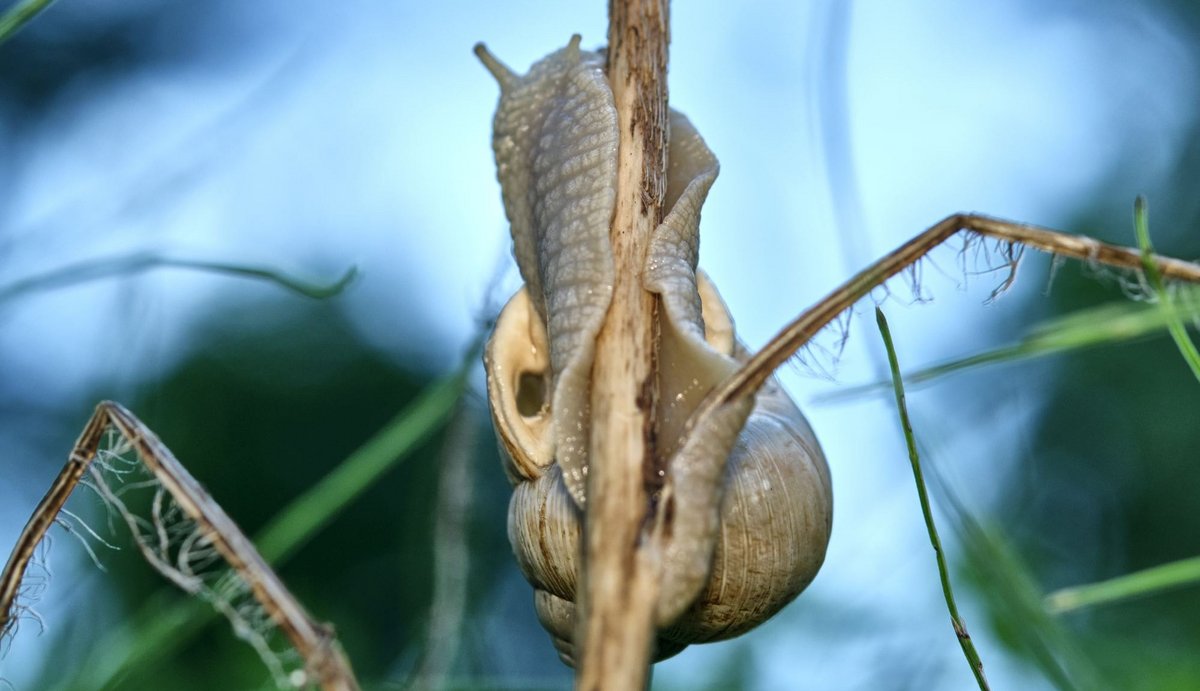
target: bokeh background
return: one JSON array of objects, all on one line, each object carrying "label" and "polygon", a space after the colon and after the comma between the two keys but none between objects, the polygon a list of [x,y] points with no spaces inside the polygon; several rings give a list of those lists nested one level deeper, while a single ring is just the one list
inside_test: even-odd
[{"label": "bokeh background", "polygon": [[[436,378],[452,370],[517,283],[488,141],[497,88],[469,50],[480,39],[518,71],[580,32],[587,47],[604,43],[605,3],[388,2],[60,0],[0,49],[0,551],[7,551],[99,399],[118,399],[143,417],[250,534],[367,440]],[[975,210],[1132,244],[1132,198],[1148,194],[1157,249],[1173,256],[1200,257],[1200,7],[1189,1],[827,2],[675,3],[672,19],[670,101],[690,116],[723,163],[704,215],[701,260],[729,302],[743,339],[753,347],[856,269],[950,212]],[[964,614],[995,688],[1200,688],[1200,590],[1192,588],[1055,618],[1033,605],[1040,594],[1200,553],[1200,390],[1168,339],[1164,335],[1078,353],[974,369],[909,393]],[[460,688],[565,688],[571,681],[540,628],[503,534],[507,495],[475,372],[455,420],[322,529],[280,571],[316,616],[335,623],[362,679],[383,689],[422,683]],[[818,429],[835,475],[835,529],[825,568],[807,592],[773,621],[735,642],[693,647],[654,670],[655,689],[962,689],[974,684],[949,625],[891,399],[878,393],[830,399],[828,393],[883,376],[884,359],[868,301],[848,323],[849,339],[837,363],[818,356],[781,374]],[[99,549],[102,573],[71,538],[59,535],[48,561],[54,575],[38,606],[46,627],[27,621],[0,661],[0,675],[19,689],[155,689],[268,688],[270,679],[251,651],[218,622],[177,652],[113,673],[145,643],[137,628],[178,597],[130,552]],[[1118,280],[1028,257],[1015,287],[996,304],[983,305],[1002,277],[965,272],[952,248],[923,266],[920,297],[901,281],[882,300],[908,368],[1008,344],[1040,319],[1124,298]],[[330,283],[353,265],[362,275],[342,296],[314,302],[264,282],[178,269],[125,272],[75,285],[5,293],[5,287],[75,264],[148,251],[185,258],[267,266]],[[450,582],[433,574],[438,552],[453,554]],[[103,528],[103,514],[85,502],[75,507]]]}]

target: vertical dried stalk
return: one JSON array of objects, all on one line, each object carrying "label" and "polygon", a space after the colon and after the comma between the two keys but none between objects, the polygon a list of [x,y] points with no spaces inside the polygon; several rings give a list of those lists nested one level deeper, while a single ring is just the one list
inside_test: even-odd
[{"label": "vertical dried stalk", "polygon": [[654,445],[656,308],[653,296],[642,288],[641,269],[650,235],[661,219],[665,185],[667,128],[666,83],[668,12],[666,0],[615,0],[611,1],[608,62],[619,126],[617,198],[611,232],[616,271],[612,302],[597,341],[593,371],[591,443],[585,524],[584,570],[579,639],[582,643],[577,689],[636,689],[646,686],[654,632],[652,617],[658,594],[659,565],[656,552],[642,534],[652,511],[650,492],[659,472]]}]

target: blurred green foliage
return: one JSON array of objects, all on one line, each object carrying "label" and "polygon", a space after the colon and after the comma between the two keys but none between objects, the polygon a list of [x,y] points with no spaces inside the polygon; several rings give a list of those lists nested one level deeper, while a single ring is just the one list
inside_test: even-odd
[{"label": "blurred green foliage", "polygon": [[[329,472],[417,395],[430,379],[403,369],[361,344],[332,304],[304,305],[288,302],[231,308],[198,330],[206,336],[187,358],[127,404],[149,424],[248,534],[254,534],[282,507]],[[404,678],[420,652],[433,588],[431,572],[437,477],[444,440],[440,433],[345,510],[279,571],[293,592],[319,619],[333,622],[363,679]],[[249,647],[232,637],[226,622],[214,621],[191,643],[157,663],[140,666],[118,686],[123,689],[162,689],[255,688],[264,682],[265,669]],[[468,539],[473,566],[468,608],[475,608],[488,597],[494,582],[485,576],[512,568],[503,524],[493,518],[504,513],[508,495],[487,423],[475,402],[471,424],[479,428],[470,462],[476,511],[470,518]],[[103,553],[110,583],[129,616],[151,601],[163,608],[181,598],[139,559],[119,530],[122,553]],[[74,679],[73,688],[96,688],[89,669],[54,666],[38,688],[49,688],[66,673]],[[270,314],[269,329],[255,326],[262,314]]]},{"label": "blurred green foliage", "polygon": [[[1200,554],[1200,517],[1192,510],[1200,490],[1200,470],[1196,463],[1200,441],[1200,391],[1170,338],[1163,334],[1138,349],[1110,348],[1083,352],[1061,363],[1061,375],[1046,383],[1047,413],[1036,421],[1028,447],[1037,450],[1002,504],[1010,508],[996,518],[1017,536],[1021,550],[1029,554],[1045,590],[1089,582]],[[1065,616],[1113,687],[1149,689],[1196,688],[1200,683],[1200,658],[1187,653],[1200,648],[1200,618],[1180,614],[1200,612],[1200,589],[1190,588]],[[1060,280],[1050,298],[1062,310],[1093,303],[1099,290],[1091,280]],[[1177,251],[1184,256],[1200,254],[1199,245]]]},{"label": "blurred green foliage", "polygon": [[[1200,463],[1200,390],[1165,333],[1129,346],[1100,348],[1055,359],[1053,375],[1034,379],[1043,413],[1030,424],[1022,465],[1000,489],[994,514],[980,520],[942,495],[965,553],[949,557],[985,602],[989,629],[1060,688],[1196,689],[1200,681],[1200,587],[1051,618],[1039,605],[1042,593],[1200,554]],[[334,303],[308,304],[290,297],[277,303],[224,304],[193,330],[187,351],[169,370],[123,402],[149,424],[250,535],[290,501],[330,471],[434,379],[431,374],[407,369],[363,342]],[[318,618],[333,622],[362,679],[401,685],[418,665],[431,598],[432,526],[442,439],[439,435],[352,505],[280,570],[285,582]],[[478,400],[473,405],[478,442],[472,452],[473,503],[467,538],[471,556],[466,617],[455,671],[465,689],[481,679],[516,688],[566,684],[570,674],[553,656],[509,552],[503,521],[509,495]],[[64,23],[41,35],[25,30],[0,47],[0,90],[14,138],[79,76],[88,73],[96,90],[146,65],[183,59],[191,47],[189,28],[207,16],[199,4],[178,10],[150,3],[99,26],[81,25],[78,11],[60,15]],[[71,620],[54,622],[46,644],[56,651],[35,688],[95,689],[94,669],[79,663],[113,625],[139,612],[165,611],[183,599],[128,550],[100,555],[110,572],[102,576],[101,606]],[[225,622],[215,622],[169,658],[141,666],[111,688],[188,690],[261,688],[267,675],[252,650],[232,637]],[[1161,253],[1200,257],[1200,123],[1192,122],[1188,145],[1177,152],[1173,187],[1155,191],[1154,238]],[[1124,244],[1132,243],[1126,190],[1101,191],[1070,229]],[[1112,299],[1112,287],[1064,270],[1045,299],[1029,308],[1040,317],[1068,314]],[[756,668],[749,656],[729,660],[710,688],[753,686]],[[1200,37],[1200,6],[1162,0],[1161,4],[1193,38]],[[79,426],[106,389],[80,400],[72,417]],[[6,410],[7,423],[30,423],[44,411]],[[46,447],[43,463],[61,458],[67,449]],[[72,590],[72,583],[55,582],[50,597]]]}]

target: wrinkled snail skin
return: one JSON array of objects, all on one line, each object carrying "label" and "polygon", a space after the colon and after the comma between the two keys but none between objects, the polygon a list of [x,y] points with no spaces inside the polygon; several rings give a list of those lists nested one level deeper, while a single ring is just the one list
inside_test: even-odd
[{"label": "wrinkled snail skin", "polygon": [[[616,147],[615,114],[599,54],[580,50],[576,36],[569,45],[535,64],[526,76],[515,75],[482,48],[476,50],[502,86],[493,144],[516,257],[525,285],[502,310],[485,352],[488,396],[507,475],[514,486],[507,531],[521,570],[534,587],[536,612],[565,662],[572,664],[588,439],[590,380],[595,338],[611,297],[613,267],[607,229],[614,199]],[[697,268],[700,210],[719,168],[716,159],[686,117],[671,112],[664,220],[651,237],[642,282],[659,300],[657,452],[668,461],[658,498],[662,577],[655,618],[659,631],[655,659],[667,658],[689,644],[736,637],[772,616],[811,583],[824,558],[831,528],[832,496],[828,467],[810,425],[773,379],[756,394],[712,409],[701,407],[706,395],[738,368],[748,355],[736,340],[732,318],[712,283]]]},{"label": "wrinkled snail skin", "polygon": [[556,411],[550,423],[556,461],[562,468],[568,488],[577,503],[584,501],[591,370],[595,340],[612,297],[614,262],[608,233],[615,205],[618,134],[615,106],[603,71],[604,55],[581,49],[578,35],[566,47],[535,63],[527,75],[516,75],[479,46],[476,51],[502,87],[494,122],[493,146],[506,214],[510,222],[514,254],[531,303],[544,324],[549,346],[551,392],[549,404]]}]

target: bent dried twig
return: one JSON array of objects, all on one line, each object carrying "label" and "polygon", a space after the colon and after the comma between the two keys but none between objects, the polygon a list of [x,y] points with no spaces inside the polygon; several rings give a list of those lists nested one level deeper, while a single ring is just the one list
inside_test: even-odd
[{"label": "bent dried twig", "polygon": [[[126,520],[144,557],[167,578],[192,595],[206,599],[231,620],[237,633],[256,648],[282,687],[320,686],[323,691],[355,691],[359,688],[351,668],[330,626],[315,621],[291,594],[241,530],[148,427],[118,403],[102,401],[81,434],[64,467],[26,524],[0,577],[0,634],[10,630],[20,609],[16,601],[26,569],[75,488],[82,483],[96,490]],[[150,521],[133,513],[121,498],[126,490],[154,488]],[[283,659],[288,656],[271,650],[267,638],[275,629],[282,633],[304,664],[285,673]],[[143,469],[151,477],[145,482],[128,482],[126,476]],[[221,561],[230,569],[215,578],[206,568]],[[114,491],[104,477],[106,470],[112,481],[123,484]],[[101,446],[116,439],[116,447],[106,450]],[[121,458],[131,450],[137,460]],[[82,479],[89,472],[91,483]]]}]

